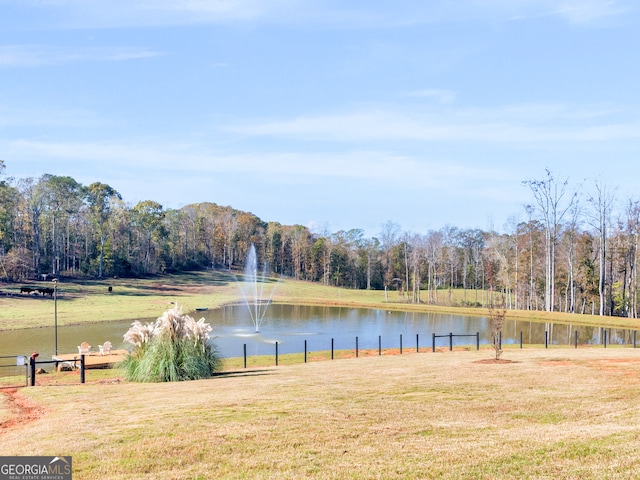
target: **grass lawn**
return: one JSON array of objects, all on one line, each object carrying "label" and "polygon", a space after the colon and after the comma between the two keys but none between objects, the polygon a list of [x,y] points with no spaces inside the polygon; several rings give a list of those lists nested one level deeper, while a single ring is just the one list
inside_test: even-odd
[{"label": "grass lawn", "polygon": [[507,350],[504,356],[510,363],[483,363],[493,357],[490,350],[371,356],[279,366],[229,369],[214,379],[170,384],[129,384],[113,376],[117,371],[89,372],[87,385],[71,383],[34,387],[7,394],[0,419],[23,415],[24,422],[5,421],[0,430],[0,448],[4,455],[73,455],[74,479],[174,479],[249,478],[422,479],[429,478],[512,479],[637,478],[640,467],[640,349],[622,348],[541,349]]},{"label": "grass lawn", "polygon": [[[313,352],[308,363],[302,363],[301,355],[283,355],[277,368],[269,358],[253,358],[245,370],[240,359],[225,359],[224,371],[213,379],[169,384],[135,384],[122,381],[117,370],[88,371],[86,385],[79,384],[78,372],[39,375],[37,387],[0,390],[0,452],[4,455],[73,455],[74,479],[273,479],[277,478],[382,479],[466,478],[475,479],[637,479],[640,466],[640,348],[532,348],[506,348],[507,363],[487,363],[494,355],[490,349],[393,354],[361,351],[359,359],[350,352],[338,352],[334,361],[324,352]],[[61,325],[159,316],[173,300],[187,311],[240,300],[235,276],[222,272],[202,272],[137,280],[61,282],[57,316]],[[487,315],[484,309],[405,304],[396,294],[385,301],[384,292],[354,291],[289,280],[279,281],[273,301],[284,303],[338,305],[417,311],[437,311]],[[0,329],[49,326],[54,308],[50,298],[0,296]],[[509,318],[633,328],[637,320],[540,312],[508,311]],[[20,285],[0,285],[1,292],[18,292]],[[451,292],[455,304],[464,292]]]}]

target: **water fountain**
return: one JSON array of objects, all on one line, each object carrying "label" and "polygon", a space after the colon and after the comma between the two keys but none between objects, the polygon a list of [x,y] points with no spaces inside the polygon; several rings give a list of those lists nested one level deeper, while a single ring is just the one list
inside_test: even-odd
[{"label": "water fountain", "polygon": [[275,290],[275,284],[270,290],[267,297],[265,294],[265,287],[269,281],[266,276],[267,272],[267,262],[264,263],[262,273],[258,275],[258,263],[256,251],[254,244],[251,244],[245,265],[243,282],[239,284],[243,300],[249,311],[256,333],[260,332],[260,327],[272,298]]}]

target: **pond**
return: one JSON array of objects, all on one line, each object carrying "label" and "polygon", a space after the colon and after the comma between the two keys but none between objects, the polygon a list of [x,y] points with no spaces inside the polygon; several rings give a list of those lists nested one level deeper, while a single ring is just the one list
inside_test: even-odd
[{"label": "pond", "polygon": [[[485,317],[427,313],[414,313],[357,308],[312,306],[270,305],[266,313],[259,334],[255,332],[252,319],[246,306],[230,306],[219,309],[188,313],[197,320],[203,317],[213,326],[213,341],[223,357],[238,357],[243,355],[244,344],[247,344],[247,355],[274,355],[277,341],[279,354],[303,352],[306,339],[308,351],[330,350],[332,341],[336,350],[355,349],[357,336],[359,349],[377,349],[380,341],[383,349],[399,348],[401,335],[404,350],[415,349],[417,343],[421,349],[431,348],[433,335],[471,335],[475,337],[453,337],[453,345],[476,345],[475,333],[479,332],[481,345],[491,343],[489,320]],[[550,344],[572,345],[577,331],[579,344],[602,344],[604,328],[506,320],[503,330],[503,344],[519,344],[521,335],[524,344],[544,344],[547,330]],[[130,348],[121,339],[132,323],[125,321],[58,328],[58,353],[77,353],[77,346],[86,340],[96,352],[99,345],[109,340],[114,348]],[[40,359],[48,359],[55,353],[55,336],[54,327],[0,332],[0,355],[29,355],[34,351],[40,352]],[[607,329],[607,344],[634,344],[634,335],[632,330]],[[437,339],[437,347],[448,347],[449,337]]]}]

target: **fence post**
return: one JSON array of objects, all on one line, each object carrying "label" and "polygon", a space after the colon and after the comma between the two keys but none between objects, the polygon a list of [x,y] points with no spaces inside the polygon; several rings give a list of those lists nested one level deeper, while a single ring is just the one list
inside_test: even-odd
[{"label": "fence post", "polygon": [[578,347],[578,332],[576,329],[574,334],[575,338],[574,342],[575,346],[575,349],[579,348]]},{"label": "fence post", "polygon": [[633,341],[634,348],[633,346],[634,350],[635,349],[637,344],[636,340],[637,336],[637,332],[638,331],[634,330]]},{"label": "fence post", "polygon": [[436,334],[434,333],[432,333],[432,352],[435,353],[435,344]]},{"label": "fence post", "polygon": [[275,361],[277,367],[279,363],[278,354],[278,343],[276,340],[275,345]]},{"label": "fence post", "polygon": [[35,354],[30,357],[30,375],[31,377],[30,382],[30,386],[35,386],[36,365],[36,361],[34,356]]},{"label": "fence post", "polygon": [[359,354],[358,335],[357,337],[356,335],[356,358],[358,358]]},{"label": "fence post", "polygon": [[416,352],[419,353],[419,334],[416,334]]},{"label": "fence post", "polygon": [[81,385],[85,383],[85,354],[82,354],[81,357],[80,376]]},{"label": "fence post", "polygon": [[246,342],[243,346],[243,350],[244,366],[245,370],[247,367],[247,345]]},{"label": "fence post", "polygon": [[480,341],[479,336],[479,332],[477,332],[476,335],[476,346],[477,351],[479,351]]},{"label": "fence post", "polygon": [[453,341],[453,335],[451,331],[449,334],[449,350],[452,351]]},{"label": "fence post", "polygon": [[379,356],[381,356],[381,335],[379,335]]},{"label": "fence post", "polygon": [[607,331],[605,327],[604,332],[604,348],[607,348]]},{"label": "fence post", "polygon": [[307,340],[304,340],[304,363],[307,363]]},{"label": "fence post", "polygon": [[545,330],[545,348],[548,348],[548,331]]},{"label": "fence post", "polygon": [[334,357],[334,338],[332,338],[331,341],[331,358],[333,361]]},{"label": "fence post", "polygon": [[521,330],[520,335],[520,349],[523,349],[523,333]]},{"label": "fence post", "polygon": [[502,345],[502,333],[500,330],[498,333],[498,346],[501,351]]},{"label": "fence post", "polygon": [[402,335],[401,333],[400,335],[400,354],[402,355],[403,348]]}]

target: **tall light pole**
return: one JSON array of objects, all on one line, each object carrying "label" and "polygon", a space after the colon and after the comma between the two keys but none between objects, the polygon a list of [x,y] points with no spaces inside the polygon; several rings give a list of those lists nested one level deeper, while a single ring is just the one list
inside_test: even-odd
[{"label": "tall light pole", "polygon": [[58,336],[57,313],[57,285],[58,281],[57,279],[53,279],[54,289],[54,319],[55,341],[55,354],[57,358],[58,352]]}]

